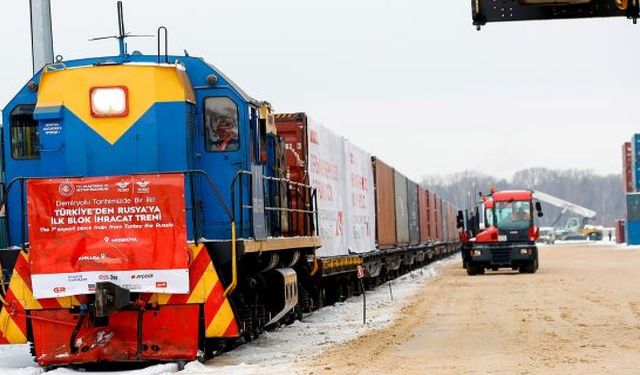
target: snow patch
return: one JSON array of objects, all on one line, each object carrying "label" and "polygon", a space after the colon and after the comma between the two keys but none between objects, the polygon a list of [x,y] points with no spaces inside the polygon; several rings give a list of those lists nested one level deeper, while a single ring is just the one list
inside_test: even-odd
[{"label": "snow patch", "polygon": [[31,356],[28,345],[7,345],[3,346],[0,346],[0,374],[7,375],[35,375],[43,373],[43,369],[39,368]]},{"label": "snow patch", "polygon": [[391,282],[392,301],[388,283],[366,293],[367,311],[367,323],[363,326],[362,315],[362,296],[354,297],[345,302],[326,307],[290,325],[263,334],[256,340],[213,359],[205,364],[193,362],[187,364],[181,374],[261,374],[271,374],[296,373],[295,364],[309,359],[332,347],[354,339],[370,331],[383,328],[391,324],[407,299],[411,297],[429,280],[438,275],[439,269],[452,263],[461,262],[460,256],[456,255],[445,260],[439,261],[401,277]]},{"label": "snow patch", "polygon": [[103,371],[95,372],[65,368],[60,368],[46,373],[46,374],[65,375],[78,374],[87,375],[160,375],[176,373],[178,370],[178,365],[174,363],[164,364],[154,365],[143,369],[120,371]]}]

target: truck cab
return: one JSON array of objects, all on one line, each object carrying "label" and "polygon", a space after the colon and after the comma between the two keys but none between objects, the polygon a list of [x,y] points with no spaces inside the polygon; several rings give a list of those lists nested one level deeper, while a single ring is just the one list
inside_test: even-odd
[{"label": "truck cab", "polygon": [[509,268],[525,273],[535,273],[538,268],[538,250],[535,243],[539,236],[539,229],[535,224],[535,216],[541,217],[543,215],[540,203],[534,200],[532,191],[526,190],[493,192],[484,202],[484,214],[485,228],[469,241],[469,255],[466,262],[468,275],[483,274],[486,269],[497,270],[501,268]]}]

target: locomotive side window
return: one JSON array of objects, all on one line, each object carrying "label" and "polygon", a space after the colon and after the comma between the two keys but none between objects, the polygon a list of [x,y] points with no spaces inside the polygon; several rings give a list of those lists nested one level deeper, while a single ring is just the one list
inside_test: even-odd
[{"label": "locomotive side window", "polygon": [[34,120],[33,115],[35,105],[19,105],[11,112],[10,119],[10,128],[11,154],[14,159],[36,159],[40,157],[39,145],[38,121]]},{"label": "locomotive side window", "polygon": [[205,139],[206,149],[213,152],[220,151],[233,151],[238,150],[239,146],[238,109],[237,105],[229,98],[225,97],[210,97],[205,99],[204,110],[204,115]]}]

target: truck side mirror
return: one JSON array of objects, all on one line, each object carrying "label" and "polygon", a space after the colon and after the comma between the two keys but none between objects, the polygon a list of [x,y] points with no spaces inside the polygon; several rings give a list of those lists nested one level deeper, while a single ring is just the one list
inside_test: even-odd
[{"label": "truck side mirror", "polygon": [[542,207],[540,202],[538,201],[535,202],[535,207],[537,212],[537,216],[541,218],[541,217],[545,216],[544,215],[542,211]]}]

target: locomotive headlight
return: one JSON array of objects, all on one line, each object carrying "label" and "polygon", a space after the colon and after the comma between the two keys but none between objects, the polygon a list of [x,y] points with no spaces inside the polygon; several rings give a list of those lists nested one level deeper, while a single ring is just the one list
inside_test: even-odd
[{"label": "locomotive headlight", "polygon": [[480,250],[475,249],[471,251],[471,255],[474,256],[481,256],[482,254],[481,250]]},{"label": "locomotive headlight", "polygon": [[93,117],[123,117],[128,115],[128,91],[126,87],[122,86],[117,86],[113,87],[95,87],[90,90],[91,112]]}]

